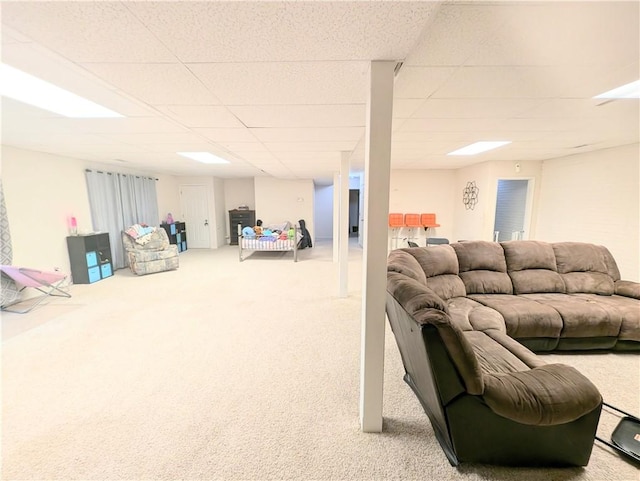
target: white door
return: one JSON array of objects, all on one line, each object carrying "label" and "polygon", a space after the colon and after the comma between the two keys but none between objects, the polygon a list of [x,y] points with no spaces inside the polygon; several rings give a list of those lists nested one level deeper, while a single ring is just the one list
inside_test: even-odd
[{"label": "white door", "polygon": [[186,224],[187,244],[187,248],[210,248],[210,233],[208,203],[206,187],[203,185],[182,185],[180,188],[180,196],[183,219]]}]

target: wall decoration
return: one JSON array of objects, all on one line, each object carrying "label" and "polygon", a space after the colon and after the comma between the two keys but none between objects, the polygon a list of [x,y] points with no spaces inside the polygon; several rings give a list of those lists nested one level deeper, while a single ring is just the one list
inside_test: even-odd
[{"label": "wall decoration", "polygon": [[465,209],[469,210],[469,209],[473,210],[478,201],[478,197],[479,189],[474,181],[469,181],[463,191],[463,202],[465,206]]}]

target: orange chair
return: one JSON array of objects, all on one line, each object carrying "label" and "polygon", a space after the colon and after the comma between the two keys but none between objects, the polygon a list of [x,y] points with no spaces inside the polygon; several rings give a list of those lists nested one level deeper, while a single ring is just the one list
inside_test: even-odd
[{"label": "orange chair", "polygon": [[[419,214],[408,213],[404,215],[404,220],[405,226],[409,228],[409,235],[407,240],[410,242],[417,236],[414,236],[414,229],[422,227],[420,216]],[[417,235],[417,230],[416,233]]]},{"label": "orange chair", "polygon": [[402,213],[390,213],[388,217],[389,229],[390,227],[392,235],[391,238],[396,241],[394,243],[394,249],[397,248],[397,241],[402,228],[405,227],[404,216]]},{"label": "orange chair", "polygon": [[438,227],[441,225],[436,222],[436,213],[421,213],[421,224],[424,228],[426,237],[428,237],[428,229]]}]

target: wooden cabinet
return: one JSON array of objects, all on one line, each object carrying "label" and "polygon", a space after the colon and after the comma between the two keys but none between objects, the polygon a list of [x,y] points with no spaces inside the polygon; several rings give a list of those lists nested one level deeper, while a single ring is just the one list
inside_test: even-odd
[{"label": "wooden cabinet", "polygon": [[113,275],[112,258],[111,253],[110,242],[108,233],[100,233],[98,234],[71,236],[67,237],[67,242],[72,278],[74,284],[87,284],[92,283]]},{"label": "wooden cabinet", "polygon": [[187,250],[187,239],[186,226],[185,222],[175,222],[170,224],[161,224],[161,227],[164,228],[168,235],[170,243],[177,245],[179,253]]},{"label": "wooden cabinet", "polygon": [[238,245],[238,224],[242,224],[242,228],[249,226],[250,227],[254,227],[256,222],[254,210],[237,210],[229,210],[229,223],[230,241],[230,245]]}]

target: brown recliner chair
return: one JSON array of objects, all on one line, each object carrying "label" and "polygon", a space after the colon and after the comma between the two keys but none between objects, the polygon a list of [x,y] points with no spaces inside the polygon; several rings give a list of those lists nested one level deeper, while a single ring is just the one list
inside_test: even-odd
[{"label": "brown recliner chair", "polygon": [[388,266],[386,311],[405,367],[405,379],[420,401],[429,418],[443,450],[452,465],[467,462],[505,465],[540,466],[586,465],[590,457],[602,405],[602,398],[596,387],[575,369],[564,364],[546,364],[526,348],[508,336],[500,325],[498,313],[465,297],[464,286],[457,276],[457,262],[450,246],[439,246],[451,250],[451,255],[434,257],[432,262],[418,262],[414,256],[403,250],[394,251],[390,254]]}]

